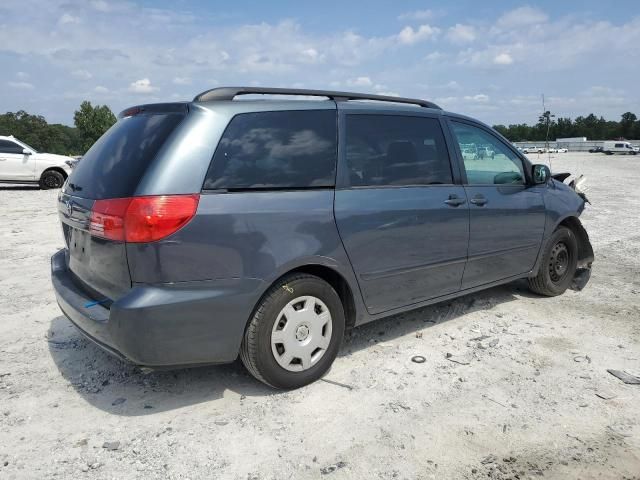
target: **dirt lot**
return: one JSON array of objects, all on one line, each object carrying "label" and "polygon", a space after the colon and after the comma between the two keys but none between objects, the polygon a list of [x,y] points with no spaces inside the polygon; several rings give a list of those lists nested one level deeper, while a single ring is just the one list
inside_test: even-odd
[{"label": "dirt lot", "polygon": [[[106,355],[76,332],[58,310],[49,280],[49,256],[64,244],[54,209],[56,192],[0,185],[0,478],[209,478],[254,479],[354,478],[443,479],[478,478],[640,478],[640,385],[626,385],[605,371],[612,368],[640,373],[640,157],[607,157],[596,154],[556,154],[552,170],[584,173],[589,178],[591,205],[582,216],[597,254],[592,279],[585,291],[548,299],[531,295],[522,281],[357,328],[346,340],[336,364],[325,380],[294,392],[275,392],[254,381],[238,363],[226,366],[145,374]],[[423,365],[410,362],[413,355],[425,355]]]}]

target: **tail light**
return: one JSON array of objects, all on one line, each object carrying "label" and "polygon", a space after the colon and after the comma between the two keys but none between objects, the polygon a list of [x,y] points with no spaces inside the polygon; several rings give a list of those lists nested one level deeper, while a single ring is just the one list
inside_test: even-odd
[{"label": "tail light", "polygon": [[135,243],[141,243],[157,241],[174,233],[184,226],[192,219],[196,212],[199,200],[199,195],[169,195],[136,197],[99,200],[95,201],[91,212],[89,230],[92,235],[111,240]]}]

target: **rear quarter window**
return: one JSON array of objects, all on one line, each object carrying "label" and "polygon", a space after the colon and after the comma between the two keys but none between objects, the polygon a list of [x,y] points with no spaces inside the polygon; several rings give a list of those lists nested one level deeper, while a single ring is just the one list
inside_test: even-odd
[{"label": "rear quarter window", "polygon": [[203,186],[204,190],[285,189],[333,187],[335,180],[335,172],[337,156],[337,127],[335,110],[305,110],[295,111],[261,112],[238,114],[231,120],[218,145],[214,155]]},{"label": "rear quarter window", "polygon": [[169,136],[184,117],[182,113],[171,113],[167,114],[141,114],[121,119],[106,132],[84,155],[73,171],[65,188],[67,193],[86,198],[98,199],[127,197],[133,195],[145,171]]}]

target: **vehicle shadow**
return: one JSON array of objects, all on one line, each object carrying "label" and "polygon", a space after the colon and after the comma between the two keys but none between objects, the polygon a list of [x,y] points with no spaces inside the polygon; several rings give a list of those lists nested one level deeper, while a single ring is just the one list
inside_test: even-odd
[{"label": "vehicle shadow", "polygon": [[21,191],[34,190],[38,190],[41,188],[37,185],[27,184],[0,184],[0,191]]},{"label": "vehicle shadow", "polygon": [[[123,416],[142,416],[221,399],[226,391],[232,391],[243,397],[279,395],[283,393],[264,385],[251,377],[238,359],[233,364],[180,369],[146,373],[109,355],[82,335],[65,316],[58,316],[51,321],[48,333],[48,345],[51,356],[60,373],[89,404],[106,412]],[[449,321],[476,310],[489,310],[498,305],[514,301],[523,296],[535,296],[527,291],[526,282],[518,281],[513,283],[464,296],[451,301],[436,304],[369,323],[354,329],[347,334],[339,355],[343,357],[372,346],[372,342],[389,342],[405,335]]]}]

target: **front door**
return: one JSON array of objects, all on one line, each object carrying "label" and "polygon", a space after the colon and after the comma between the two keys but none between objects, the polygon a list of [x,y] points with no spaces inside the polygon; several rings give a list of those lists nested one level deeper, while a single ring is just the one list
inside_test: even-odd
[{"label": "front door", "polygon": [[347,110],[347,114],[341,113],[340,176],[335,195],[335,217],[340,235],[355,272],[368,310],[373,314],[412,304],[459,290],[466,260],[468,236],[469,212],[464,189],[461,185],[455,185],[440,120],[436,117],[389,114],[376,114]]},{"label": "front door", "polygon": [[[463,290],[526,273],[533,268],[539,251],[544,231],[545,219],[545,208],[542,193],[543,186],[533,186],[528,183],[523,160],[508,146],[488,129],[469,123],[450,121],[453,133],[459,144],[459,154],[463,159],[466,192],[470,205],[470,234],[468,258],[462,284]],[[483,152],[479,156],[475,151]]]},{"label": "front door", "polygon": [[35,163],[31,160],[31,156],[23,153],[24,147],[10,140],[0,140],[0,179],[8,181],[25,181],[34,180]]}]

